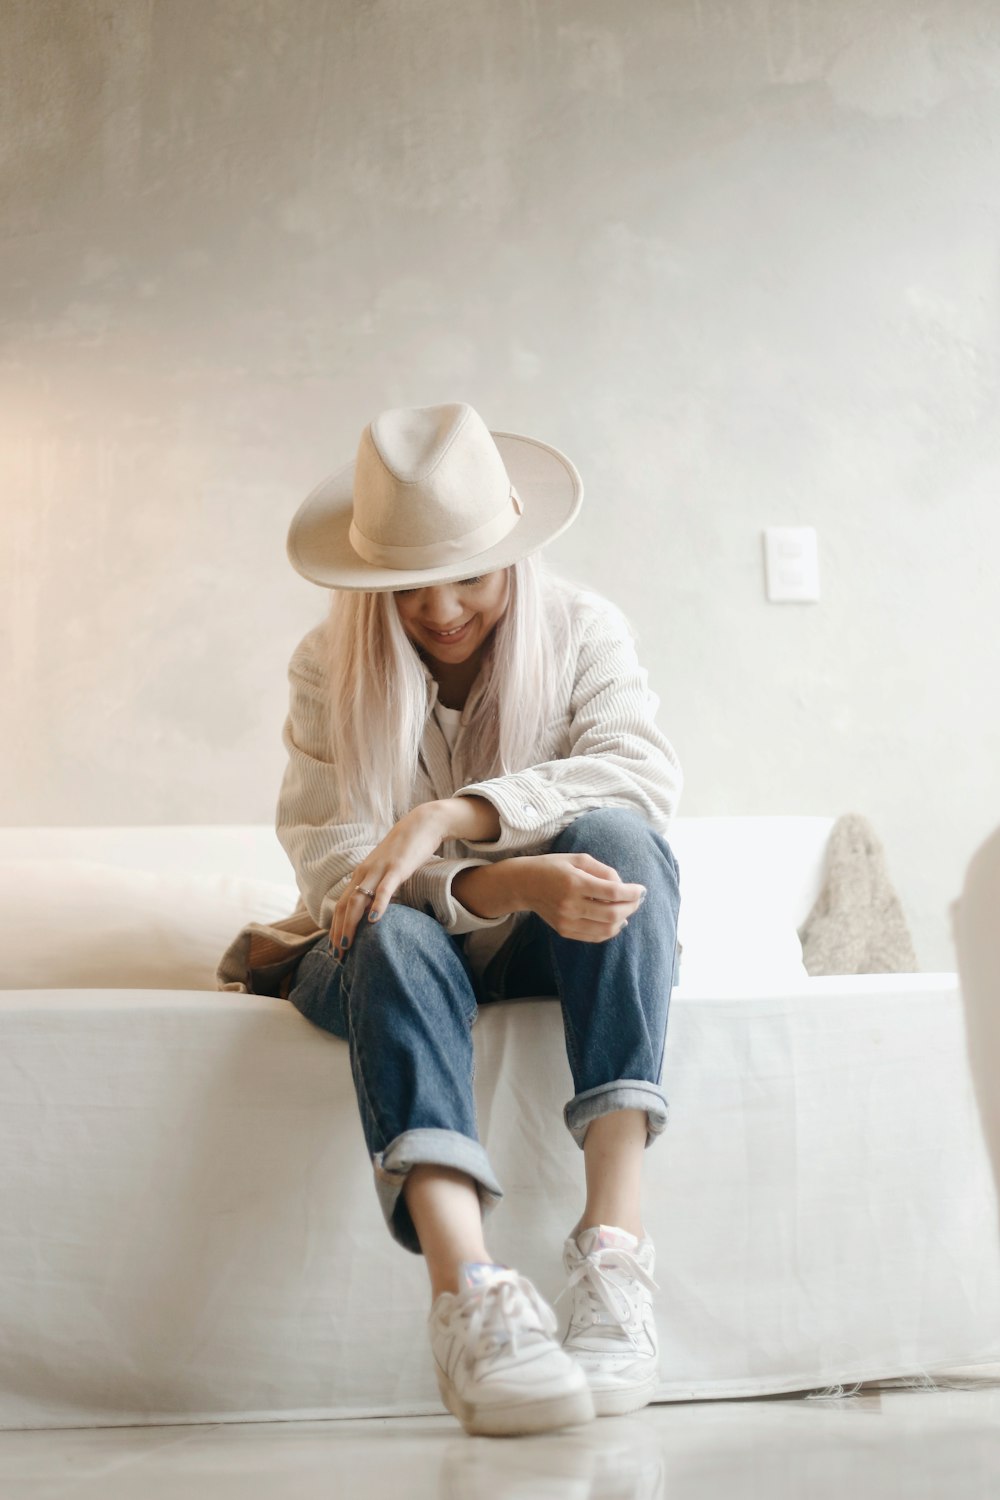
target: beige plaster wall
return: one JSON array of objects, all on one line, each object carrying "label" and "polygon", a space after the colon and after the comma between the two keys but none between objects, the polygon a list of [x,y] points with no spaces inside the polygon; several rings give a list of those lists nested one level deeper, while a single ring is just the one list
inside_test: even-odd
[{"label": "beige plaster wall", "polygon": [[[270,820],[281,775],[286,657],[327,601],[285,562],[286,523],[306,490],[353,455],[362,424],[384,406],[469,399],[492,425],[545,437],[573,455],[588,487],[580,522],[552,548],[553,561],[628,607],[687,778],[683,813],[866,813],[883,838],[925,969],[954,966],[946,913],[972,849],[1000,819],[997,259],[1000,246],[1000,14],[990,0],[619,0],[613,7],[590,0],[7,0],[0,13],[0,386],[4,736],[0,820],[17,824]],[[764,594],[761,530],[771,524],[817,527],[823,596],[819,605],[769,605]]]}]

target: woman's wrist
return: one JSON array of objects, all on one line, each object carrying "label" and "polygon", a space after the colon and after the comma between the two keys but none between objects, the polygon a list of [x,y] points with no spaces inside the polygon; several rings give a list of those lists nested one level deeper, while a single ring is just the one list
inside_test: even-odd
[{"label": "woman's wrist", "polygon": [[439,804],[447,832],[444,836],[474,842],[492,842],[498,839],[501,829],[499,814],[494,806],[486,798],[476,795],[467,795],[442,799]]},{"label": "woman's wrist", "polygon": [[453,897],[472,914],[487,919],[504,916],[524,908],[520,901],[516,867],[524,862],[514,856],[491,864],[467,867],[453,877],[451,888]]}]

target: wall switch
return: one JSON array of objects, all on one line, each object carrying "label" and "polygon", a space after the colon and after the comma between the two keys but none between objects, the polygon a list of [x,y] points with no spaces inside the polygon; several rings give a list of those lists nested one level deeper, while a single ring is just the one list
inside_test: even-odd
[{"label": "wall switch", "polygon": [[768,527],[764,531],[767,589],[767,597],[770,602],[816,602],[820,598],[817,533],[813,527]]}]

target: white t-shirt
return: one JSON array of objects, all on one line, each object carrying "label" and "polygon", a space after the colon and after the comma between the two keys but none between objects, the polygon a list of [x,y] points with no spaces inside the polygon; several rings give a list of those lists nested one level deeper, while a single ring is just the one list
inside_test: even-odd
[{"label": "white t-shirt", "polygon": [[453,708],[449,708],[437,701],[435,705],[435,713],[448,745],[449,751],[453,750],[461,722],[462,710]]}]

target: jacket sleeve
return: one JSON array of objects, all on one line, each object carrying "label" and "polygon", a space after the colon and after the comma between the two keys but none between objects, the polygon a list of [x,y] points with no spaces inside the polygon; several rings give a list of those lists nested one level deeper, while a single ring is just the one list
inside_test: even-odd
[{"label": "jacket sleeve", "polygon": [[622,612],[603,598],[592,614],[580,638],[570,699],[567,756],[513,773],[462,787],[455,795],[479,795],[492,802],[500,817],[501,829],[496,841],[465,841],[467,848],[514,852],[547,844],[582,813],[601,806],[635,810],[658,832],[665,833],[678,804],[684,779],[676,752],[654,722],[659,700],[648,687],[648,675],[639,663],[631,631]]},{"label": "jacket sleeve", "polygon": [[[370,823],[338,821],[340,800],[336,768],[330,758],[324,691],[319,666],[307,646],[308,636],[293,654],[288,671],[290,687],[289,711],[281,734],[288,758],[279,793],[276,814],[276,834],[292,865],[305,907],[318,926],[330,928],[334,906],[357,866],[381,840],[383,832]],[[400,885],[393,899],[433,915],[453,935],[501,924],[507,917],[486,919],[469,912],[452,895],[451,882],[459,870],[491,862],[481,858],[443,858],[436,855]]]}]

